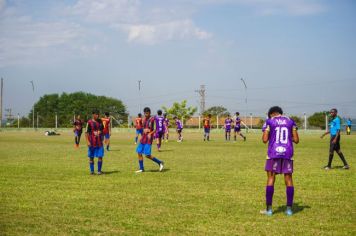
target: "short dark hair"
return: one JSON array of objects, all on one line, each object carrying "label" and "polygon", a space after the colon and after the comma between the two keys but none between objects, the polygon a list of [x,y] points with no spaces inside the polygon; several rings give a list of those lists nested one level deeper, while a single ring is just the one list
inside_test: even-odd
[{"label": "short dark hair", "polygon": [[336,108],[333,108],[329,111],[334,111],[336,115],[338,112]]},{"label": "short dark hair", "polygon": [[99,110],[97,109],[93,109],[92,112],[92,114],[99,114]]},{"label": "short dark hair", "polygon": [[174,115],[173,119],[177,119],[179,117],[175,116]]},{"label": "short dark hair", "polygon": [[149,107],[145,107],[143,111],[145,112],[143,113],[150,112],[151,114],[151,111]]},{"label": "short dark hair", "polygon": [[158,115],[162,115],[162,110],[158,110],[157,113]]},{"label": "short dark hair", "polygon": [[109,112],[105,112],[105,116],[109,116],[111,114]]},{"label": "short dark hair", "polygon": [[241,114],[238,112],[235,113],[237,116]]},{"label": "short dark hair", "polygon": [[208,114],[208,117],[211,117],[211,114]]},{"label": "short dark hair", "polygon": [[281,107],[277,106],[274,106],[270,108],[268,112],[268,116],[270,119],[271,115],[271,114],[276,113],[278,113],[282,115],[283,113],[283,111]]},{"label": "short dark hair", "polygon": [[167,113],[164,113],[164,117],[168,116],[167,115]]},{"label": "short dark hair", "polygon": [[138,113],[138,117],[141,117],[143,115],[140,113]]}]

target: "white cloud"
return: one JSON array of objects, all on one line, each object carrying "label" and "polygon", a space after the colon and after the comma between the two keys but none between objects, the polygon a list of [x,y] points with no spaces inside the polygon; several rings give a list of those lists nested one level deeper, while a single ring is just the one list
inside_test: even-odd
[{"label": "white cloud", "polygon": [[143,5],[140,1],[136,0],[132,1],[128,0],[79,0],[74,6],[68,8],[70,14],[79,16],[90,22],[105,24],[126,34],[127,40],[129,42],[151,45],[166,41],[177,40],[186,40],[195,39],[202,40],[210,38],[211,34],[196,26],[191,18],[185,18],[184,9],[171,7],[160,7]]},{"label": "white cloud", "polygon": [[182,40],[186,40],[194,38],[203,40],[212,37],[209,33],[196,27],[191,20],[181,20],[179,21],[174,21],[155,24],[148,24],[126,25],[118,25],[117,27],[127,32],[128,36],[127,40],[130,42],[140,43],[150,45],[156,44],[163,41]]},{"label": "white cloud", "polygon": [[[67,57],[69,54],[76,55],[82,52],[87,52],[90,46],[83,44],[86,33],[79,25],[73,23],[61,22],[35,22],[32,18],[25,16],[21,16],[14,14],[6,14],[6,16],[0,16],[0,65],[1,67],[20,64],[35,64],[44,63],[48,61],[58,59],[61,55],[66,54]],[[83,51],[83,46],[85,46],[86,51]]]}]

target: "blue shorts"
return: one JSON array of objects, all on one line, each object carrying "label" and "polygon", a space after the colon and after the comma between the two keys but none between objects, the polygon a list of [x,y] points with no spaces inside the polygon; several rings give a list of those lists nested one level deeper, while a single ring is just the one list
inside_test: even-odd
[{"label": "blue shorts", "polygon": [[108,133],[106,134],[104,134],[105,139],[110,139],[110,134]]},{"label": "blue shorts", "polygon": [[143,133],[143,129],[136,129],[136,133],[138,136],[138,134],[142,135]]},{"label": "blue shorts", "polygon": [[77,137],[81,136],[82,132],[83,131],[77,130],[74,131],[75,137]]},{"label": "blue shorts", "polygon": [[103,157],[104,155],[104,150],[103,146],[99,147],[88,147],[88,157],[90,158],[99,157]]},{"label": "blue shorts", "polygon": [[136,152],[139,154],[143,154],[147,156],[150,156],[151,154],[151,146],[153,145],[149,144],[145,144],[139,143],[139,145],[137,147]]},{"label": "blue shorts", "polygon": [[210,128],[204,128],[204,132],[206,133],[210,133]]}]

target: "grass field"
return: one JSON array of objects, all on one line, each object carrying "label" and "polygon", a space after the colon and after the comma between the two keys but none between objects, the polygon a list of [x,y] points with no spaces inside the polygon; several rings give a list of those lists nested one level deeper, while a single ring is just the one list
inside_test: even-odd
[{"label": "grass field", "polygon": [[294,214],[291,218],[284,215],[285,203],[285,188],[282,176],[277,177],[273,206],[275,214],[271,217],[260,215],[258,211],[264,208],[264,200],[266,176],[264,169],[266,147],[260,140],[260,134],[248,134],[248,142],[225,142],[222,134],[212,134],[212,142],[203,142],[201,133],[185,133],[183,143],[178,143],[172,140],[168,143],[164,143],[160,154],[153,147],[153,154],[166,163],[164,172],[157,172],[158,166],[149,160],[145,160],[146,173],[138,174],[134,173],[138,166],[132,132],[113,133],[111,143],[112,151],[105,153],[103,170],[107,174],[100,176],[90,176],[86,154],[87,148],[83,145],[78,149],[74,149],[72,133],[66,131],[59,136],[45,137],[42,132],[0,132],[0,235],[172,235],[356,235],[356,225],[356,135],[342,136],[341,147],[351,167],[350,171],[341,169],[342,163],[336,154],[333,163],[334,169],[327,171],[320,169],[327,163],[328,149],[328,138],[321,140],[318,135],[301,135],[301,142],[296,146],[294,172],[295,196]]}]

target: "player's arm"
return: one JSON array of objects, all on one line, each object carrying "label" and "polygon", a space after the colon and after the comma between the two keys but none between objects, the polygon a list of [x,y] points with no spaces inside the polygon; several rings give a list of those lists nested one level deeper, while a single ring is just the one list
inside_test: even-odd
[{"label": "player's arm", "polygon": [[89,138],[89,133],[91,129],[90,124],[89,126],[89,122],[88,121],[85,134],[87,145],[89,148],[91,146]]},{"label": "player's arm", "polygon": [[299,142],[299,136],[296,128],[293,128],[292,135],[292,139],[294,143],[298,144]]},{"label": "player's arm", "polygon": [[267,129],[263,132],[262,139],[263,143],[267,143],[269,139],[269,130]]},{"label": "player's arm", "polygon": [[326,132],[319,137],[321,138],[325,138],[323,137],[331,132],[329,131]]}]

